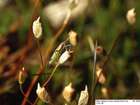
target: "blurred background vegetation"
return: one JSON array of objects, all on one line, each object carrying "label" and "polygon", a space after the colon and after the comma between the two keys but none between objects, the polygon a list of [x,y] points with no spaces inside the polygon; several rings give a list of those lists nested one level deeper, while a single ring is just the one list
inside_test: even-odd
[{"label": "blurred background vegetation", "polygon": [[[53,46],[52,53],[57,46],[68,37],[68,33],[71,29],[78,33],[78,44],[74,53],[74,59],[70,60],[66,63],[64,65],[60,66],[50,82],[47,88],[48,91],[53,100],[55,100],[55,104],[62,105],[63,99],[61,95],[62,90],[68,83],[72,82],[75,89],[76,90],[74,98],[77,101],[81,90],[83,90],[87,83],[89,90],[91,89],[91,85],[93,61],[93,55],[90,49],[88,41],[88,37],[92,37],[93,41],[98,41],[98,45],[102,46],[107,53],[111,48],[114,41],[119,34],[121,37],[118,41],[111,55],[110,59],[106,65],[104,70],[106,81],[104,84],[97,83],[96,88],[94,94],[96,98],[108,98],[112,99],[129,98],[140,98],[140,34],[140,0],[80,0],[81,5],[82,5],[79,11],[74,14],[64,31],[58,39]],[[31,82],[35,75],[34,74],[39,70],[40,64],[40,60],[38,52],[35,41],[33,37],[32,30],[32,22],[40,15],[43,29],[43,34],[40,40],[42,54],[45,59],[47,49],[49,46],[50,41],[54,38],[54,35],[60,27],[63,19],[65,15],[60,15],[60,17],[62,20],[58,18],[59,14],[63,14],[65,10],[65,6],[67,3],[58,6],[53,9],[49,9],[51,3],[61,4],[61,0],[0,0],[0,101],[1,105],[19,105],[22,103],[23,97],[19,89],[19,85],[17,81],[18,71],[24,66],[28,76],[23,86],[24,91],[26,92]],[[126,16],[127,11],[132,8],[135,8],[136,14],[136,22],[133,26],[127,23]],[[39,79],[40,83],[41,82],[46,79],[51,72],[53,65],[45,67],[45,75],[41,75]],[[36,85],[35,85],[30,95],[29,99],[33,102],[36,97]],[[107,96],[102,93],[102,88],[107,89]],[[104,59],[103,55],[100,59]],[[51,21],[51,17],[54,18]],[[43,103],[38,104],[43,105]],[[103,60],[99,60],[99,62]]]}]

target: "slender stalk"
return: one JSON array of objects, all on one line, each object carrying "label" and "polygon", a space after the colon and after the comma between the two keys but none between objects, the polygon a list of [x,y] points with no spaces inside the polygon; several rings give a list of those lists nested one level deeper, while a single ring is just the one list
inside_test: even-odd
[{"label": "slender stalk", "polygon": [[[121,34],[119,34],[115,39],[111,48],[108,54],[107,55],[105,60],[101,67],[104,69],[104,68],[110,59],[110,57],[112,53],[114,48],[116,47],[117,43],[121,37]],[[102,73],[102,70],[99,74],[99,75],[95,82],[94,88],[93,88],[95,92],[95,90],[96,86],[99,79]]]},{"label": "slender stalk", "polygon": [[58,63],[53,70],[51,74],[47,80],[48,81],[44,81],[46,82],[42,85],[45,87],[51,79],[53,76],[59,65],[59,63]]},{"label": "slender stalk", "polygon": [[20,90],[21,92],[24,97],[25,99],[26,97],[26,101],[31,105],[33,105],[32,101],[31,103],[30,101],[26,96],[22,88],[22,85],[20,85]]},{"label": "slender stalk", "polygon": [[41,61],[42,68],[44,66],[43,57],[42,56],[40,44],[38,39],[36,39],[37,46],[39,53]]},{"label": "slender stalk", "polygon": [[135,29],[135,24],[133,24],[131,30],[131,36],[132,42],[133,54],[135,54],[135,53],[136,49],[135,51],[136,46],[136,42]]},{"label": "slender stalk", "polygon": [[[94,50],[94,61],[93,61],[93,78],[92,78],[92,87],[91,87],[91,105],[94,105],[94,102],[93,102],[95,100],[95,94],[93,94],[94,93],[95,77],[96,77],[96,73],[95,73],[96,72],[96,58],[98,57],[96,56],[97,41],[95,45],[95,50]],[[92,94],[93,94],[93,95]]]},{"label": "slender stalk", "polygon": [[93,68],[92,73],[92,77],[91,90],[91,96],[90,105],[94,105],[94,102],[93,102],[95,98],[93,95],[94,91],[95,80],[96,74],[95,75],[96,67],[96,57],[97,59],[96,55],[97,41],[94,46],[93,41],[91,37],[88,37],[88,40],[89,44],[92,54],[94,54]]},{"label": "slender stalk", "polygon": [[107,55],[105,60],[102,66],[103,69],[108,62],[109,61],[114,48],[116,47],[117,43],[121,37],[121,34],[119,34],[113,43],[113,44],[108,54]]},{"label": "slender stalk", "polygon": [[88,38],[88,42],[92,53],[94,53],[95,47],[93,43],[93,41],[91,37],[89,35]]}]

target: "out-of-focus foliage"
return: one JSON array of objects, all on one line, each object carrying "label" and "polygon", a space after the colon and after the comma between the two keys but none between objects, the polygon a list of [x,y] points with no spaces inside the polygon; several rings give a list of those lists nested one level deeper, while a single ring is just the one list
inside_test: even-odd
[{"label": "out-of-focus foliage", "polygon": [[[114,48],[109,61],[106,65],[104,70],[105,74],[107,80],[105,84],[96,83],[98,84],[94,92],[96,98],[140,98],[140,59],[140,17],[140,0],[87,0],[89,3],[85,11],[71,19],[68,25],[53,47],[53,50],[62,42],[68,37],[68,33],[71,29],[78,33],[79,40],[72,58],[67,62],[59,67],[49,84],[47,88],[48,92],[55,101],[54,103],[61,104],[65,102],[61,94],[63,89],[68,83],[72,82],[75,89],[75,95],[73,99],[76,99],[70,105],[77,105],[74,103],[78,102],[80,91],[84,89],[86,84],[91,90],[92,73],[93,65],[93,55],[90,49],[88,41],[89,36],[95,41],[97,40],[99,45],[103,47],[108,53],[112,46],[114,41],[119,34],[122,37],[118,41],[115,48]],[[28,46],[28,40],[34,42],[33,38],[30,39],[28,36],[32,35],[31,29],[34,7],[33,0],[8,0],[3,4],[4,0],[0,0],[0,103],[3,103],[3,105],[20,105],[23,98],[20,92],[16,77],[20,68],[24,66],[28,73],[28,77],[23,86],[23,89],[27,89],[40,65],[40,59],[37,48],[36,49],[36,42],[28,53],[24,55],[21,49]],[[60,27],[55,28],[47,18],[44,9],[53,2],[57,3],[62,0],[39,0],[41,4],[41,8],[38,8],[39,14],[35,14],[41,17],[41,19],[43,30],[43,34],[40,40],[41,47],[43,58],[46,54],[46,50],[49,46],[50,41],[54,38],[54,34]],[[136,23],[133,25],[129,25],[126,19],[126,15],[127,11],[132,8],[135,8],[136,14]],[[45,73],[39,79],[40,82],[43,82],[50,74],[54,66],[46,64]],[[23,55],[21,58],[24,58],[23,61],[18,61],[19,59],[12,61],[16,55],[20,54],[20,50]],[[35,89],[36,91],[36,85],[31,93],[30,99],[34,100],[36,96]],[[101,90],[104,87],[108,89],[108,97],[104,96]],[[39,101],[39,105],[45,104]],[[104,59],[103,55],[100,59]],[[58,11],[61,13],[62,11]]]}]

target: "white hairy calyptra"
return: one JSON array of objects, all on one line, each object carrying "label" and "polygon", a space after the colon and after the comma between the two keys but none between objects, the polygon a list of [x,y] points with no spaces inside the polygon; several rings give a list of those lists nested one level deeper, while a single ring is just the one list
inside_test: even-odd
[{"label": "white hairy calyptra", "polygon": [[128,10],[126,17],[129,24],[131,24],[131,25],[135,23],[136,19],[136,17],[135,8],[131,8],[133,9]]},{"label": "white hairy calyptra", "polygon": [[39,38],[41,37],[42,33],[42,27],[40,21],[40,17],[38,17],[37,20],[34,21],[33,24],[32,28],[33,30],[34,37],[38,39]]},{"label": "white hairy calyptra", "polygon": [[47,103],[48,98],[48,94],[45,88],[46,87],[41,87],[39,83],[38,83],[36,92],[40,100],[42,100],[42,101]]},{"label": "white hairy calyptra", "polygon": [[70,57],[70,52],[66,50],[64,53],[63,52],[58,61],[58,64],[62,64],[67,61]]}]

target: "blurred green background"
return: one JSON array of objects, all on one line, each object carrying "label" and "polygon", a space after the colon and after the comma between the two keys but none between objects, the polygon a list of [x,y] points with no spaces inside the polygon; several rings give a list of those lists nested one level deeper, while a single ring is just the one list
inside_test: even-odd
[{"label": "blurred green background", "polygon": [[[119,34],[121,37],[118,41],[111,55],[111,58],[106,65],[104,71],[106,78],[105,84],[98,83],[95,90],[93,94],[97,98],[123,99],[132,98],[140,99],[140,34],[140,0],[80,0],[81,5],[88,3],[85,7],[80,7],[86,9],[76,12],[75,14],[68,24],[64,31],[53,46],[52,53],[56,47],[63,41],[68,37],[68,32],[73,29],[78,35],[78,44],[76,47],[74,55],[74,59],[70,60],[63,65],[59,67],[57,71],[50,82],[47,88],[50,95],[55,102],[53,102],[57,105],[61,105],[65,102],[61,94],[62,90],[68,83],[72,82],[75,90],[74,102],[70,105],[75,105],[75,101],[77,101],[80,93],[80,91],[84,89],[85,85],[88,85],[89,91],[91,88],[92,80],[93,55],[89,47],[88,37],[92,38],[94,42],[97,40],[99,45],[103,47],[108,53],[112,46],[114,41]],[[18,71],[24,66],[27,71],[28,76],[23,86],[23,88],[26,92],[30,83],[34,77],[37,70],[39,70],[40,64],[40,60],[38,52],[35,41],[33,37],[32,30],[32,22],[40,15],[43,29],[43,34],[40,40],[42,54],[45,58],[46,50],[49,46],[50,41],[54,38],[54,34],[60,28],[62,22],[59,23],[59,16],[55,18],[56,15],[59,14],[56,8],[48,13],[48,8],[52,3],[61,4],[61,0],[0,0],[0,101],[1,105],[20,105],[23,99],[23,97],[19,89],[19,85],[17,79],[18,75]],[[133,26],[127,23],[126,16],[127,11],[132,8],[135,8],[136,16],[136,22]],[[39,80],[41,84],[51,72],[53,65],[51,66],[47,66],[45,70],[46,74],[40,76]],[[34,102],[36,95],[36,85],[35,85],[30,95],[29,99]],[[108,92],[108,97],[104,96],[101,89],[105,87]],[[64,12],[66,8],[62,8],[66,3],[57,7],[58,9],[61,8],[60,14]],[[51,20],[49,13],[54,15],[51,15],[55,20]],[[54,25],[53,23],[58,22],[59,25]],[[98,62],[102,62],[103,56]],[[43,105],[43,103],[39,103],[39,105]],[[61,18],[64,18],[63,14]]]}]

